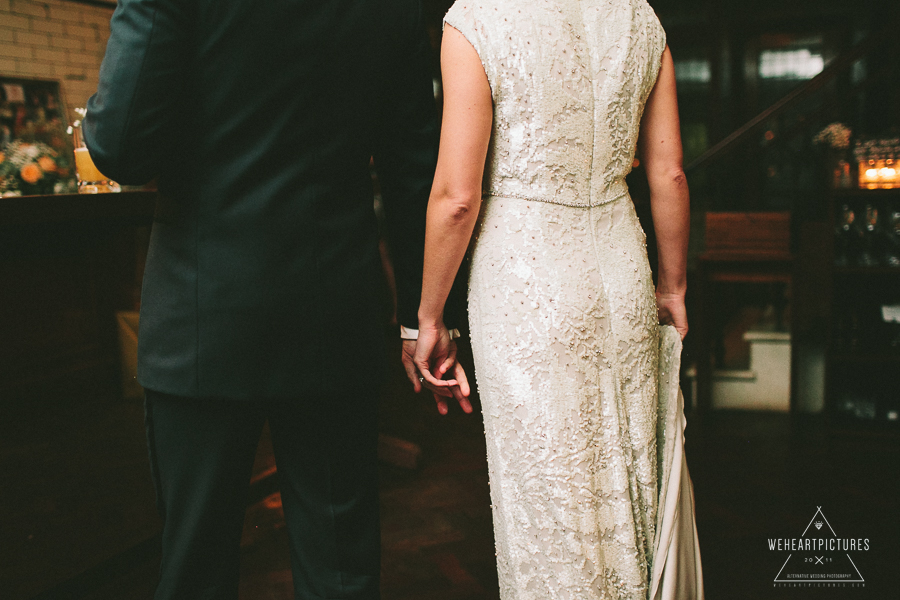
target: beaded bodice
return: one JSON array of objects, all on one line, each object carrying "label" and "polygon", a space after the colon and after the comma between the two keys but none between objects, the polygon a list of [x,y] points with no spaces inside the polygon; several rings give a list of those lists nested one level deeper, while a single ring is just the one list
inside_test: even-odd
[{"label": "beaded bodice", "polygon": [[624,178],[631,170],[643,107],[655,82],[665,44],[665,34],[653,10],[642,0],[457,0],[444,19],[467,38],[479,54],[490,84],[494,103],[493,135],[484,183],[486,194],[581,207],[600,205],[626,194]]}]

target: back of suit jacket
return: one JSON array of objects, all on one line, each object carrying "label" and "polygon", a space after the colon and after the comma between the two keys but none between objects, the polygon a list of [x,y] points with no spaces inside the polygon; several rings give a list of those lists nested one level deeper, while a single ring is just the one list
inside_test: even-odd
[{"label": "back of suit jacket", "polygon": [[401,323],[415,328],[420,289],[424,215],[436,160],[437,126],[432,94],[429,49],[417,0],[120,0],[111,24],[111,33],[97,94],[90,99],[84,127],[85,139],[99,170],[121,183],[142,183],[157,176],[160,193],[144,280],[139,341],[139,382],[146,387],[171,394],[238,398],[275,397],[343,390],[380,379],[383,365],[381,312],[377,302],[381,276],[369,164],[373,155],[381,183],[399,293]]}]

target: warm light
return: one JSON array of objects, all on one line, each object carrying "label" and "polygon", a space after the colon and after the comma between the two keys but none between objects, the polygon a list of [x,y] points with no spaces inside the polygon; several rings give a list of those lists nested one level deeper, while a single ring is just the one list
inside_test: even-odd
[{"label": "warm light", "polygon": [[871,160],[859,163],[859,185],[862,188],[873,189],[891,189],[900,186],[900,169],[897,169],[892,159],[885,160]]}]

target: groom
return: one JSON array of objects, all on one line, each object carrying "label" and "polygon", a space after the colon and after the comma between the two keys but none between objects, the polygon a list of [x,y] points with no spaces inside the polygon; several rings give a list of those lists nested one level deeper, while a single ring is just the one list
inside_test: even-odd
[{"label": "groom", "polygon": [[164,520],[161,576],[156,599],[236,598],[241,529],[254,453],[264,420],[269,421],[279,473],[297,598],[378,598],[379,540],[376,453],[377,392],[385,363],[378,296],[381,276],[369,164],[373,155],[380,179],[398,286],[400,324],[415,330],[421,281],[425,210],[436,159],[437,133],[427,41],[418,0],[353,0],[256,2],[252,0],[118,0],[97,93],[89,100],[84,136],[97,168],[120,183],[137,184],[158,177],[159,198],[145,273],[140,324],[139,381],[145,388],[148,438],[159,507]]}]

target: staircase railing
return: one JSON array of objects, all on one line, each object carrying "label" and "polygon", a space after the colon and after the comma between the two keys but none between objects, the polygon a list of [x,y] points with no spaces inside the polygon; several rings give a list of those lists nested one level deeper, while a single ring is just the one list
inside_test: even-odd
[{"label": "staircase railing", "polygon": [[879,45],[884,42],[892,35],[897,35],[898,28],[897,18],[888,20],[881,29],[872,33],[836,58],[816,76],[793,90],[748,121],[686,165],[685,172],[690,173],[709,164],[740,145],[772,119],[780,115],[820,89],[847,71],[858,61]]}]

